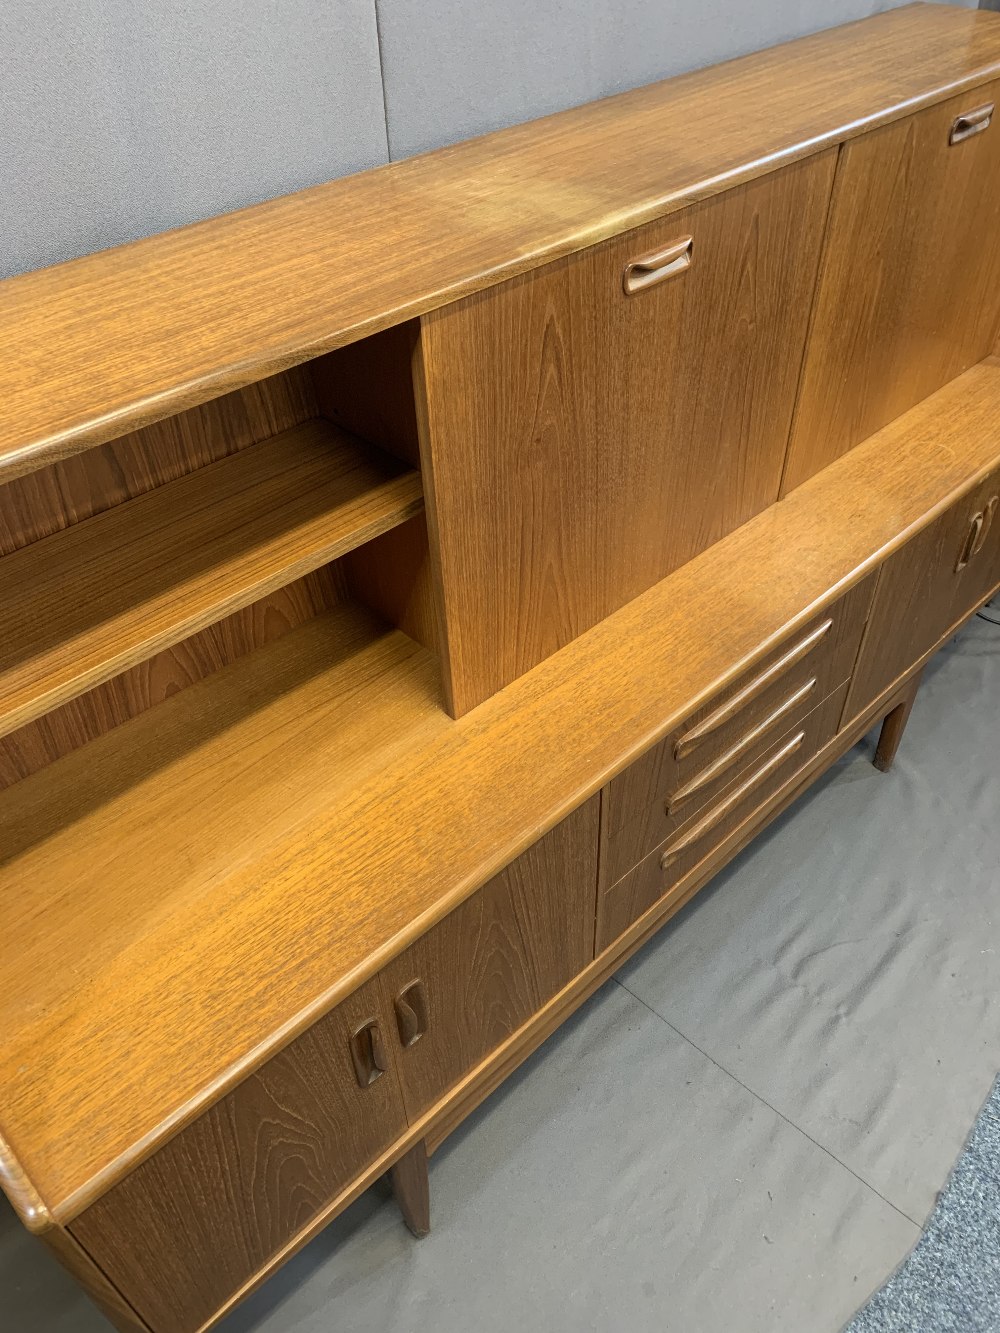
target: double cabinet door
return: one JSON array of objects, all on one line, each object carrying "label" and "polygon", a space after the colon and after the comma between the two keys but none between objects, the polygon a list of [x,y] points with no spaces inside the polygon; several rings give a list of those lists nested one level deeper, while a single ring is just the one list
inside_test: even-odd
[{"label": "double cabinet door", "polygon": [[70,1224],[70,1230],[154,1333],[191,1333],[215,1315],[432,1107],[593,959],[599,799],[595,796],[563,821],[385,968],[184,1129]]},{"label": "double cabinet door", "polygon": [[443,588],[445,629],[455,711],[463,713],[774,502],[778,495],[836,156],[831,149],[424,317],[421,342],[427,432],[425,465]]}]

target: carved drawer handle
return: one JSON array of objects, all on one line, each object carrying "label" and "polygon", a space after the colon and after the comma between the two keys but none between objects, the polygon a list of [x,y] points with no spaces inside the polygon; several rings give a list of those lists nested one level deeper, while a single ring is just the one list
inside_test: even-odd
[{"label": "carved drawer handle", "polygon": [[829,617],[706,718],[682,734],[674,743],[674,759],[680,760],[690,753],[709,735],[724,725],[776,679],[800,661],[828,634],[834,623],[833,618]]},{"label": "carved drawer handle", "polygon": [[664,813],[671,815],[694,794],[713,781],[766,733],[782,720],[787,714],[806,700],[815,691],[819,680],[814,676],[790,695],[756,726],[744,735],[737,743],[668,798]]},{"label": "carved drawer handle", "polygon": [[389,1066],[383,1043],[380,1025],[377,1019],[370,1019],[360,1026],[351,1037],[349,1044],[354,1069],[359,1086],[363,1088],[368,1088],[379,1079]]},{"label": "carved drawer handle", "polygon": [[800,747],[805,738],[805,731],[800,731],[776,752],[745,781],[690,829],[683,833],[677,841],[665,850],[661,857],[661,868],[667,870],[683,851],[692,846],[725,819],[742,800],[771,775]]},{"label": "carved drawer handle", "polygon": [[417,979],[404,988],[395,998],[394,1004],[399,1040],[404,1049],[409,1048],[416,1044],[427,1030],[429,1017],[426,991],[422,981]]},{"label": "carved drawer handle", "polygon": [[974,514],[971,520],[970,527],[955,568],[955,572],[961,572],[982,549],[988,537],[1000,499],[997,495],[990,499],[985,509]]},{"label": "carved drawer handle", "polygon": [[663,249],[628,264],[624,270],[623,287],[626,295],[633,295],[687,270],[691,266],[693,250],[693,237],[687,236],[679,239]]},{"label": "carved drawer handle", "polygon": [[957,116],[952,124],[949,136],[949,144],[954,145],[974,135],[985,131],[991,123],[995,103],[990,103]]}]

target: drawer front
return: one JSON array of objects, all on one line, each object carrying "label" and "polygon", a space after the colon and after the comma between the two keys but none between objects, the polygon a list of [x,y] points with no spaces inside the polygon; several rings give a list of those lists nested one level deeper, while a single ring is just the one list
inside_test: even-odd
[{"label": "drawer front", "polygon": [[684,893],[693,874],[702,873],[705,861],[711,857],[718,868],[724,863],[726,846],[737,845],[749,829],[766,817],[768,803],[793,780],[826,743],[836,734],[847,691],[845,683],[799,724],[783,735],[742,777],[739,782],[722,793],[696,820],[688,821],[627,874],[600,895],[597,934],[597,953],[609,947],[631,924],[659,901]]},{"label": "drawer front", "polygon": [[[70,1224],[72,1233],[156,1333],[190,1333],[205,1322],[405,1130],[405,1115],[392,1061],[390,1024],[382,1013],[378,978],[368,983],[180,1133]],[[377,1023],[374,1052],[388,1072],[378,1073],[366,1024]]]},{"label": "drawer front", "polygon": [[873,574],[800,630],[684,722],[681,727],[629,767],[605,789],[601,884],[609,887],[663,841],[745,776],[780,736],[809,714],[852,674],[874,586]]},{"label": "drawer front", "polygon": [[1000,100],[1000,83],[974,89],[847,142],[841,147],[821,271],[784,480],[786,493],[990,353],[995,346],[1000,308],[1000,115],[989,109]]},{"label": "drawer front", "polygon": [[594,796],[382,970],[386,999],[394,1008],[399,1050],[398,1065],[408,1117],[414,1121],[525,1023],[593,959],[599,797]]},{"label": "drawer front", "polygon": [[864,640],[852,683],[845,718],[855,718],[992,594],[1000,582],[1000,471],[959,501],[886,561],[881,571]]}]

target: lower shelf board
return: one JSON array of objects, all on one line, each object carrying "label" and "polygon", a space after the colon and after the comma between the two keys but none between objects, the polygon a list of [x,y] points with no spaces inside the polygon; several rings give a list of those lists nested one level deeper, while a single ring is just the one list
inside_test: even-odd
[{"label": "lower shelf board", "polygon": [[423,506],[420,474],[327,422],[317,418],[229,456],[0,559],[0,603],[4,608],[4,634],[0,644],[0,736],[13,730],[143,660],[342,555],[415,515]]}]

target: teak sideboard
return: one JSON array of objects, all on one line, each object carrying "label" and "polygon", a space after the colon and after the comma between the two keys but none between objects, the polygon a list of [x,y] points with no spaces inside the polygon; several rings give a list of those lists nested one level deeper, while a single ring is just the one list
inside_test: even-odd
[{"label": "teak sideboard", "polygon": [[178,1333],[207,1329],[373,1181],[388,1173],[411,1229],[429,1227],[428,1155],[499,1082],[758,831],[875,724],[884,722],[875,762],[890,766],[927,659],[1000,584],[1000,14],[919,5],[0,284],[0,608],[0,855],[4,929],[0,968],[0,1177],[11,1202],[121,1330]]}]

